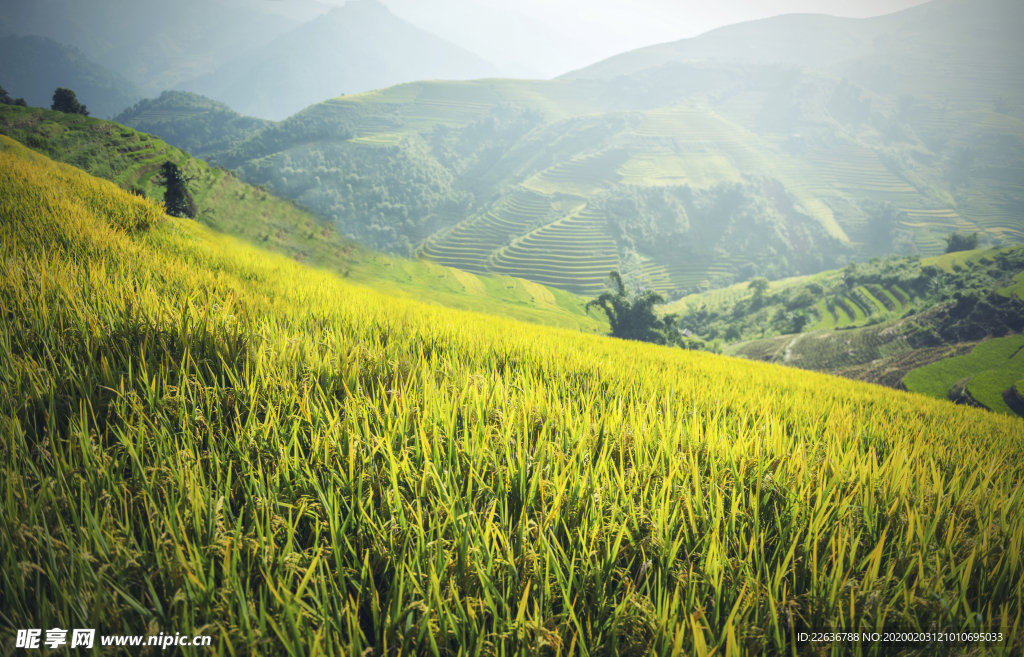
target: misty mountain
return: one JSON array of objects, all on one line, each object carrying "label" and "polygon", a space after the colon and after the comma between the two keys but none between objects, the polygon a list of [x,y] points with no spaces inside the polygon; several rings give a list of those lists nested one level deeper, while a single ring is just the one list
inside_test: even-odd
[{"label": "misty mountain", "polygon": [[242,114],[272,119],[282,119],[314,103],[343,94],[353,94],[415,80],[430,79],[463,80],[497,75],[497,69],[477,56],[397,18],[382,4],[374,0],[352,0],[274,40],[262,48],[235,59],[210,74],[181,85],[182,89],[202,94],[226,103]]},{"label": "misty mountain", "polygon": [[266,120],[244,116],[234,111],[227,105],[194,93],[178,91],[165,91],[157,99],[143,99],[114,118],[116,122],[133,127],[140,132],[163,135],[165,141],[198,157],[212,160],[211,155],[228,148],[237,141],[243,140],[271,123]]},{"label": "misty mountain", "polygon": [[45,37],[0,37],[0,85],[15,97],[23,97],[30,106],[50,108],[55,88],[62,87],[73,89],[79,101],[85,104],[91,115],[101,118],[109,118],[142,98],[143,93],[137,86],[122,76],[94,62],[78,49],[62,45]]},{"label": "misty mountain", "polygon": [[170,3],[151,0],[31,0],[0,0],[0,35],[39,35],[77,48],[89,58],[135,82],[146,94],[154,94],[185,81],[210,72],[237,55],[267,42],[326,10],[326,6],[307,0],[274,1],[268,0],[176,0]]},{"label": "misty mountain", "polygon": [[[952,88],[973,87],[974,95],[983,90],[1023,98],[1024,86],[1020,85],[1024,44],[1019,32],[1024,22],[1024,6],[1016,0],[981,0],[975,3],[958,0],[937,0],[888,15],[865,19],[843,18],[812,14],[791,14],[724,27],[696,37],[627,52],[562,76],[567,79],[610,79],[656,67],[698,60],[728,61],[761,64],[782,64],[822,70],[848,76],[876,93],[931,93],[937,96]],[[992,96],[973,100],[991,105]]]}]

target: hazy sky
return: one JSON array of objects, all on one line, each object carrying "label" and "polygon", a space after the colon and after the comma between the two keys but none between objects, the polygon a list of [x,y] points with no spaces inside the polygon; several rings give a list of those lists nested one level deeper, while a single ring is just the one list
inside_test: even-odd
[{"label": "hazy sky", "polygon": [[694,36],[721,26],[788,13],[819,13],[851,17],[866,17],[890,13],[920,4],[926,0],[717,0],[711,1],[675,0],[516,0],[476,0],[482,4],[514,10],[561,32],[565,24],[583,23],[578,29],[589,33],[594,50],[607,49],[609,53]]},{"label": "hazy sky", "polygon": [[[929,0],[380,0],[398,16],[478,55],[497,66],[504,76],[544,78],[553,77],[630,50],[691,37],[728,25],[790,13],[816,13],[861,18],[891,13],[924,3]],[[328,6],[344,5],[347,0],[240,0],[268,8],[308,20]]]},{"label": "hazy sky", "polygon": [[[382,0],[399,16],[484,57],[510,74],[533,77],[554,76],[636,48],[695,36],[722,26],[789,13],[820,13],[851,17],[865,17],[889,13],[920,4],[926,0],[513,0]],[[325,0],[334,4],[342,4],[342,0]]]}]

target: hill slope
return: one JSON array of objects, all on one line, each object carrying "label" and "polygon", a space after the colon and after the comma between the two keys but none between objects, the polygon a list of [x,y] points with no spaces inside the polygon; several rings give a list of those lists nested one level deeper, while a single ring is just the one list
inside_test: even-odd
[{"label": "hill slope", "polygon": [[260,251],[189,220],[160,219],[158,206],[0,139],[0,359],[3,496],[0,533],[9,539],[0,561],[6,642],[18,627],[91,627],[101,636],[162,632],[212,636],[217,652],[303,653],[338,644],[363,652],[524,652],[545,646],[585,646],[590,654],[698,653],[723,645],[722,654],[787,652],[804,629],[834,626],[872,633],[883,616],[917,629],[979,630],[976,610],[993,610],[984,628],[1003,635],[990,649],[1019,653],[1024,510],[1019,488],[1024,466],[1021,421],[816,374],[545,328],[394,299]]},{"label": "hill slope", "polygon": [[[701,339],[718,344],[731,354],[862,380],[1009,413],[1013,407],[1001,399],[1015,383],[1018,363],[1011,363],[1013,350],[998,358],[983,358],[977,368],[957,369],[954,362],[979,360],[972,352],[991,350],[995,342],[1017,340],[1024,329],[1024,304],[1020,282],[1024,274],[1024,247],[1005,247],[1001,249],[957,252],[933,258],[894,258],[847,266],[844,270],[779,281],[759,293],[746,283],[715,291],[691,295],[659,309],[664,313],[680,313],[682,327]],[[974,380],[973,376],[1005,366],[1002,371]],[[971,398],[971,386],[980,387],[979,399]]]},{"label": "hill slope", "polygon": [[79,101],[85,104],[91,115],[101,118],[110,118],[141,99],[143,91],[123,77],[90,60],[79,50],[59,44],[47,37],[0,37],[0,85],[15,97],[23,97],[30,106],[50,108],[55,88],[62,87],[74,90]]},{"label": "hill slope", "polygon": [[214,168],[151,136],[111,122],[45,110],[0,106],[0,134],[7,134],[45,154],[112,181],[124,188],[135,187],[150,198],[162,199],[164,190],[154,177],[165,160],[176,162],[193,180],[188,184],[197,203],[199,220],[209,226],[304,263],[340,272],[350,280],[399,296],[405,296],[457,308],[469,309],[592,332],[603,331],[606,324],[593,314],[587,316],[582,298],[510,276],[479,276],[446,267],[388,256],[351,242],[318,217],[288,201],[247,184],[223,169]]},{"label": "hill slope", "polygon": [[257,50],[243,54],[209,74],[184,83],[180,88],[200,93],[228,104],[242,114],[277,120],[285,118],[314,103],[343,94],[351,94],[421,79],[468,79],[494,76],[498,70],[477,56],[397,18],[379,0],[351,0],[279,37]]}]

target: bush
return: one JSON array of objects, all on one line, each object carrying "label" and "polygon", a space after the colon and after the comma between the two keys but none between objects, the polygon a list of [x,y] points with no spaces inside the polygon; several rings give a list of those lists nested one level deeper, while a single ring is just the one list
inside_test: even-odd
[{"label": "bush", "polygon": [[963,234],[956,232],[952,232],[945,240],[947,244],[946,253],[974,250],[978,248],[979,236],[978,231],[971,234]]}]

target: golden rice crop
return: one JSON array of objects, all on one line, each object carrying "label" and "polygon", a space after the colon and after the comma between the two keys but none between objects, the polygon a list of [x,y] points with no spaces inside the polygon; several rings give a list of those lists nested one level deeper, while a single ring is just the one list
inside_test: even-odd
[{"label": "golden rice crop", "polygon": [[[112,633],[210,633],[219,654],[441,655],[570,654],[819,654],[796,638],[803,631],[960,630],[1003,632],[1003,642],[986,644],[992,654],[1020,654],[1024,539],[1022,420],[809,372],[545,328],[394,299],[213,233],[192,221],[158,217],[159,208],[66,166],[52,164],[5,139],[0,158],[0,452],[0,636],[9,641],[17,628],[86,627]],[[830,653],[889,654],[891,645],[867,642],[829,646]]]}]

